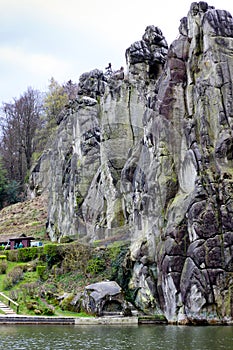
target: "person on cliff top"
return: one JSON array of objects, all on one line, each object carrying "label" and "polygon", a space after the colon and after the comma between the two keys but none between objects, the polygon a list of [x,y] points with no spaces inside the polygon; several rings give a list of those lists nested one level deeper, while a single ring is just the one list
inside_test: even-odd
[{"label": "person on cliff top", "polygon": [[106,68],[105,68],[107,76],[108,75],[112,75],[113,71],[112,70],[112,66],[110,62]]}]

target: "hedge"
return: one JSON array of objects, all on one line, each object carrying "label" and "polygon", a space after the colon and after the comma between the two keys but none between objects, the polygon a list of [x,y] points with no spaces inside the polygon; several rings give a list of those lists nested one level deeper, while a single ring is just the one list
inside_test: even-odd
[{"label": "hedge", "polygon": [[21,248],[13,250],[10,250],[6,251],[7,259],[8,261],[17,262],[27,262],[33,260],[37,259],[35,258],[39,258],[41,259],[43,255],[43,247],[29,247],[25,248]]}]

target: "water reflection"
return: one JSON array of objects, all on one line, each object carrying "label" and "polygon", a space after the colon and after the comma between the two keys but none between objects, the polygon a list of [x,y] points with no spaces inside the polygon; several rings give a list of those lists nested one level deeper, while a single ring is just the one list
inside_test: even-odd
[{"label": "water reflection", "polygon": [[131,350],[135,349],[150,350],[222,350],[232,350],[233,345],[233,327],[222,326],[210,327],[152,326],[74,326],[48,326],[44,325],[24,326],[12,326],[0,326],[0,332],[1,336],[0,343],[0,349],[8,350],[69,350],[73,349],[78,350]]}]

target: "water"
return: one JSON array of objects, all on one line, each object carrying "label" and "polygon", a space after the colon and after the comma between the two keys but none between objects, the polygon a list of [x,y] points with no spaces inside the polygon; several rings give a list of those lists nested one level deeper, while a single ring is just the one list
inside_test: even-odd
[{"label": "water", "polygon": [[149,350],[233,350],[233,326],[212,326],[198,327],[176,326],[157,326],[153,325],[147,326],[103,326],[99,325],[93,326],[76,326],[18,325],[9,325],[5,326],[0,326],[0,349],[9,350],[83,350]]}]

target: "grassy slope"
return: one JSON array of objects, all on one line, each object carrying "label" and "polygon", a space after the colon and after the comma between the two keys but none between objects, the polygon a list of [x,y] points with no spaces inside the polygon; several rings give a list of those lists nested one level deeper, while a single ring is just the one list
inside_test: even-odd
[{"label": "grassy slope", "polygon": [[[85,285],[109,278],[112,273],[112,268],[110,264],[111,259],[115,260],[120,251],[116,242],[114,243],[117,239],[113,237],[109,242],[98,242],[98,247],[102,243],[108,243],[109,248],[112,244],[114,248],[111,252],[109,258],[107,252],[107,262],[104,256],[105,249],[97,247],[93,256],[86,257],[84,260],[87,266],[82,268],[88,272],[84,274],[80,269],[83,264],[83,257],[81,256],[82,261],[78,261],[80,255],[72,251],[66,261],[62,261],[64,272],[59,272],[60,268],[56,268],[49,271],[48,280],[44,281],[43,288],[47,291],[54,291],[54,293],[74,292],[82,291]],[[5,208],[0,211],[0,235],[17,235],[23,233],[34,236],[36,239],[45,240],[45,226],[47,218],[47,199],[43,196],[34,199],[12,205]],[[0,290],[12,297],[12,292],[17,294],[22,295],[25,286],[32,285],[40,281],[35,270],[30,271],[31,262],[26,263],[8,262],[8,266],[7,273],[15,267],[21,265],[27,265],[29,270],[24,273],[22,280],[11,288],[7,290],[4,289],[4,284],[5,274],[0,274]],[[17,300],[20,304],[20,313],[25,313],[34,314],[27,310],[21,296],[21,300]],[[69,313],[69,311],[64,311],[56,306],[56,315]],[[80,252],[79,247],[77,252]],[[64,267],[65,262],[67,266]],[[77,271],[75,267],[77,265]]]},{"label": "grassy slope", "polygon": [[44,235],[45,231],[45,226],[47,218],[47,201],[46,196],[41,196],[34,199],[12,205],[5,208],[0,211],[0,234],[8,235],[12,235],[24,233],[28,236],[31,235],[40,238],[40,235]]}]

